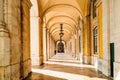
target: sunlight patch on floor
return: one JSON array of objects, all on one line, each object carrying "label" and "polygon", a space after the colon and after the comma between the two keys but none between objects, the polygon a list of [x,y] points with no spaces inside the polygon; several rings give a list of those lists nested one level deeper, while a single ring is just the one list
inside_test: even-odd
[{"label": "sunlight patch on floor", "polygon": [[93,67],[95,66],[82,64],[70,63],[58,62],[54,62],[46,61],[45,64],[55,64],[67,66],[78,67],[91,68],[95,68]]},{"label": "sunlight patch on floor", "polygon": [[69,80],[108,80],[106,79],[98,78],[94,77],[90,77],[82,75],[75,74],[63,72],[58,71],[46,70],[41,69],[43,70],[40,69],[32,68],[32,72],[38,73],[51,76],[55,77],[62,78]]}]

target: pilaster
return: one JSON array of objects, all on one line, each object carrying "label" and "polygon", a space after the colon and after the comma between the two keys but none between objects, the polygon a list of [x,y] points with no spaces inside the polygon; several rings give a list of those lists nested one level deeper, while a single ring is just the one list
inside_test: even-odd
[{"label": "pilaster", "polygon": [[0,23],[0,80],[6,80],[4,79],[10,80],[10,73],[11,75],[10,70],[10,39],[8,30],[6,28],[5,24],[1,22]]},{"label": "pilaster", "polygon": [[0,0],[0,80],[10,80],[10,74],[11,76],[10,69],[10,39],[8,29],[7,30],[6,25],[4,21],[4,16],[5,18],[4,11],[4,4],[3,0]]},{"label": "pilaster", "polygon": [[31,16],[31,22],[30,26],[31,24],[30,33],[31,33],[30,38],[31,42],[30,40],[31,44],[31,48],[30,46],[31,49],[31,53],[32,65],[39,65],[40,64],[39,59],[40,59],[39,56],[39,46],[40,48],[39,41],[39,23],[40,17],[36,16]]},{"label": "pilaster", "polygon": [[83,34],[84,38],[83,37],[84,45],[84,56],[83,60],[84,58],[84,63],[87,64],[91,64],[91,51],[90,53],[91,47],[90,43],[91,41],[91,37],[90,26],[91,28],[90,21],[90,15],[87,15],[86,17],[85,15],[84,22]]},{"label": "pilaster", "polygon": [[44,58],[43,57],[43,29],[42,24],[43,26],[43,21],[41,19],[39,22],[39,57],[40,59],[39,60],[40,64],[38,65],[42,65],[43,63]]},{"label": "pilaster", "polygon": [[[109,17],[110,19],[109,4],[109,0],[98,0],[97,4],[98,10],[98,15],[99,19],[98,17],[99,21],[98,19],[99,25],[99,37],[100,35],[99,40],[99,46],[100,44],[99,49],[99,54],[98,67],[99,72],[100,71],[107,76],[111,75],[110,74],[110,49],[109,45],[110,41],[110,32],[109,27],[110,29],[109,25],[110,27]],[[101,12],[102,10],[102,14]]]},{"label": "pilaster", "polygon": [[46,39],[47,35],[47,32],[46,34],[47,30],[45,26],[43,28],[43,49],[44,61],[45,61],[49,60],[47,58],[47,50],[46,52],[47,48],[47,37]]},{"label": "pilaster", "polygon": [[49,59],[50,49],[49,49],[50,47],[49,44],[50,46],[49,41],[50,35],[48,30],[47,32],[47,61]]},{"label": "pilaster", "polygon": [[22,46],[21,44],[22,48],[21,63],[21,67],[20,65],[21,69],[20,71],[23,70],[23,73],[20,74],[24,77],[22,78],[24,78],[28,76],[31,71],[31,65],[30,50],[30,9],[32,5],[30,1],[31,0],[22,0],[22,7],[21,5],[22,9],[22,13],[21,11],[22,15],[21,14],[22,18],[22,23],[21,27],[23,27],[21,29],[22,33],[21,31],[22,35]]}]

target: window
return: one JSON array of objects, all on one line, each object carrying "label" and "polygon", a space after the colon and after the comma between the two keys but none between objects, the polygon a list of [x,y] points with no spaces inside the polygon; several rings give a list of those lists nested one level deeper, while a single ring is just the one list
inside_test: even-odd
[{"label": "window", "polygon": [[96,16],[96,8],[95,4],[96,0],[92,0],[93,2],[93,18],[97,17]]},{"label": "window", "polygon": [[93,30],[93,42],[94,50],[94,54],[98,53],[97,52],[97,48],[98,38],[98,31],[96,26]]}]

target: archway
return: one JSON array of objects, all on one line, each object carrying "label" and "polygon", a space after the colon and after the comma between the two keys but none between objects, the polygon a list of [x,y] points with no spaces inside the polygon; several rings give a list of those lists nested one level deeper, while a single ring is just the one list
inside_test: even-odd
[{"label": "archway", "polygon": [[65,53],[66,49],[65,51],[65,42],[63,41],[57,41],[56,46],[56,53]]},{"label": "archway", "polygon": [[57,46],[58,46],[58,53],[64,53],[64,44],[61,42],[59,42]]}]

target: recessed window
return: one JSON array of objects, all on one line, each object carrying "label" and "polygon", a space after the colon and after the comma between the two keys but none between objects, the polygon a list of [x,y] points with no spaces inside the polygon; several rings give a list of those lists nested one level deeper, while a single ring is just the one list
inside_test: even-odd
[{"label": "recessed window", "polygon": [[98,53],[97,52],[97,50],[98,46],[97,48],[98,38],[98,31],[96,26],[93,30],[93,42],[94,50],[94,54]]},{"label": "recessed window", "polygon": [[96,0],[93,0],[93,18],[97,17],[96,16],[96,8],[95,4]]}]

